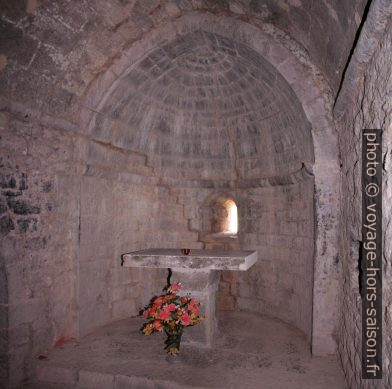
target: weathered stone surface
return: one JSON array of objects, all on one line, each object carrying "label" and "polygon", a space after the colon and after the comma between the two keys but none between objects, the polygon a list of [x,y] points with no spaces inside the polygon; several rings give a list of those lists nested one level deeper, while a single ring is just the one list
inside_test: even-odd
[{"label": "weathered stone surface", "polygon": [[7,200],[8,207],[12,210],[11,211],[18,215],[36,214],[40,213],[40,208],[19,200],[10,199]]},{"label": "weathered stone surface", "polygon": [[[344,179],[342,183],[342,211],[340,216],[341,230],[339,249],[339,257],[343,271],[340,287],[341,302],[339,327],[337,329],[339,340],[339,353],[349,387],[365,389],[382,388],[390,388],[392,384],[391,366],[392,356],[391,311],[392,304],[391,229],[392,202],[391,179],[391,153],[392,83],[391,74],[392,52],[392,29],[391,18],[392,8],[390,2],[379,1],[373,4],[360,38],[359,47],[353,58],[347,73],[349,78],[343,84],[336,112],[339,124],[339,142],[342,158],[342,168]],[[382,380],[362,380],[361,352],[362,344],[361,326],[362,306],[358,282],[359,272],[358,263],[360,259],[359,244],[361,240],[362,215],[361,204],[361,165],[362,129],[379,128],[383,130],[383,182],[383,218],[382,222],[383,230],[383,281],[382,288],[383,310],[383,350],[382,357],[384,370]]]},{"label": "weathered stone surface", "polygon": [[[158,333],[147,337],[140,333],[142,319],[138,318],[127,319],[109,325],[91,334],[79,342],[65,345],[63,349],[55,349],[48,355],[49,359],[39,361],[40,368],[65,366],[70,371],[77,370],[80,374],[88,372],[92,381],[94,376],[97,381],[109,375],[115,380],[114,389],[199,389],[228,387],[235,388],[259,389],[261,382],[264,387],[273,388],[311,389],[346,388],[344,377],[336,357],[313,358],[310,353],[307,342],[297,329],[278,320],[242,312],[232,312],[222,316],[220,322],[221,328],[215,348],[210,350],[195,347],[188,344],[183,344],[178,363],[168,363],[163,348],[164,335]],[[27,389],[57,389],[54,383],[48,387],[44,381],[39,381]],[[82,389],[84,386],[75,383],[73,387]],[[112,388],[109,378],[107,388]]]},{"label": "weathered stone surface", "polygon": [[91,389],[99,388],[97,389],[108,389],[113,388],[114,383],[114,379],[113,375],[105,374],[98,374],[95,372],[83,371],[82,369],[79,373],[78,387],[82,388]]},{"label": "weathered stone surface", "polygon": [[257,252],[247,251],[221,251],[192,249],[188,255],[182,254],[181,249],[147,249],[122,255],[123,266],[128,267],[166,268],[181,269],[189,269],[196,272],[194,276],[197,276],[197,270],[229,270],[246,271],[257,262]]},{"label": "weathered stone surface", "polygon": [[182,286],[182,293],[186,293],[191,290],[194,293],[199,293],[217,286],[217,282],[219,281],[220,271],[201,270],[185,269],[176,268],[173,269],[172,280],[171,282],[180,282]]},{"label": "weathered stone surface", "polygon": [[[190,294],[193,297],[200,303],[201,309],[200,314],[205,315],[205,320],[197,325],[187,329],[183,336],[183,339],[185,343],[201,347],[206,347],[210,349],[215,346],[217,333],[218,331],[217,318],[216,294],[218,287],[219,278],[217,276],[216,271],[208,272],[197,272],[197,285],[194,286],[195,281],[188,271],[175,270],[173,276],[173,280],[179,282],[183,282],[183,286],[182,293]],[[191,282],[186,282],[188,277]]]},{"label": "weathered stone surface", "polygon": [[38,366],[37,371],[37,379],[40,381],[47,382],[64,384],[71,385],[75,385],[77,378],[77,372],[76,370],[53,366],[47,366],[43,363]]},{"label": "weathered stone surface", "polygon": [[[340,349],[350,386],[360,386],[357,351],[359,331],[354,324],[358,315],[357,295],[350,288],[356,271],[351,241],[359,241],[359,164],[349,167],[359,154],[358,130],[362,125],[388,127],[389,99],[382,99],[388,89],[388,39],[379,47],[377,39],[368,39],[359,60],[363,72],[371,58],[368,48],[379,50],[358,89],[346,92],[342,83],[341,96],[350,94],[348,115],[341,127],[339,144],[344,174],[351,178],[343,182],[341,223],[343,231],[339,257],[337,250],[340,175],[335,128],[330,112],[350,50],[367,1],[316,2],[311,0],[267,1],[230,0],[224,1],[90,1],[86,3],[31,1],[2,2],[0,16],[0,238],[1,300],[6,326],[32,329],[21,337],[23,344],[5,336],[1,346],[9,357],[4,363],[4,376],[16,386],[32,373],[34,357],[65,336],[78,336],[114,320],[133,315],[166,283],[165,270],[120,268],[120,254],[151,247],[234,250],[258,250],[263,265],[255,265],[246,273],[223,273],[218,303],[229,309],[249,309],[259,313],[273,315],[298,326],[312,342],[314,353],[334,353],[338,316],[340,273],[345,275],[343,310]],[[239,210],[239,233],[235,240],[206,239],[202,210],[206,199],[223,191],[235,199]],[[390,5],[384,0],[372,2],[379,15],[386,14]],[[389,145],[385,154],[385,172],[389,169]],[[386,217],[386,242],[390,240],[389,221]],[[385,259],[390,257],[390,247],[386,243]],[[371,25],[380,34],[381,24]],[[386,329],[389,318],[387,302]]]},{"label": "weathered stone surface", "polygon": [[6,234],[15,229],[14,226],[14,224],[12,220],[9,216],[2,216],[0,219],[0,233],[5,234]]}]

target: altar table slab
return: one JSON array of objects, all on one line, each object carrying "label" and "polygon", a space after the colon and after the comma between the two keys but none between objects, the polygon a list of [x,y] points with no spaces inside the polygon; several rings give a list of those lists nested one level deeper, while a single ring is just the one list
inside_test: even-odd
[{"label": "altar table slab", "polygon": [[145,268],[169,268],[173,270],[171,283],[181,282],[182,286],[181,294],[185,294],[189,293],[198,300],[201,304],[202,313],[206,316],[206,320],[199,324],[184,331],[184,343],[190,343],[204,347],[212,347],[214,343],[215,334],[217,330],[216,307],[216,294],[219,282],[219,272],[223,270],[236,271],[246,271],[257,262],[257,251],[232,251],[191,249],[189,255],[184,255],[181,249],[158,249],[148,249],[127,253],[122,255],[122,266],[126,267]]}]

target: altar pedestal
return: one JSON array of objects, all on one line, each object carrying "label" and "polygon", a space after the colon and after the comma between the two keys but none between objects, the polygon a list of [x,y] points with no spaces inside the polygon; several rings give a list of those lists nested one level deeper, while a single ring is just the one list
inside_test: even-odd
[{"label": "altar pedestal", "polygon": [[181,282],[182,286],[182,294],[190,293],[196,300],[200,302],[202,314],[206,315],[206,320],[196,326],[188,328],[184,332],[183,339],[184,343],[192,343],[199,346],[208,347],[212,347],[217,329],[216,308],[216,294],[219,282],[219,271],[223,270],[242,271],[248,270],[257,260],[257,252],[253,251],[227,251],[205,250],[191,250],[189,255],[183,255],[180,249],[148,249],[124,254],[122,257],[122,265],[126,267],[167,268],[171,268],[173,272],[171,283]]}]

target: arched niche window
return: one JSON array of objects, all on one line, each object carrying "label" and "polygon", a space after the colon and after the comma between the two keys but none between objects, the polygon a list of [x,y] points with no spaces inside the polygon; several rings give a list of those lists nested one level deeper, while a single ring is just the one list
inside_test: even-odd
[{"label": "arched niche window", "polygon": [[232,199],[225,200],[216,202],[213,206],[213,232],[218,233],[237,234],[238,230],[238,216],[237,207],[235,203]]},{"label": "arched niche window", "polygon": [[235,200],[230,196],[223,194],[215,194],[207,200],[203,207],[202,213],[203,217],[202,224],[203,234],[215,234],[225,236],[235,236],[238,232],[238,212]]}]

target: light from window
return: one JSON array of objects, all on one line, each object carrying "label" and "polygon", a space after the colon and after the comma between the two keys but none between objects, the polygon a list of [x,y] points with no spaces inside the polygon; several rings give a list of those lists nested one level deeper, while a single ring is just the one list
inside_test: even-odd
[{"label": "light from window", "polygon": [[237,234],[238,230],[238,216],[237,207],[234,201],[230,200],[227,200],[225,204],[226,210],[227,208],[228,222],[228,232],[232,234]]}]

